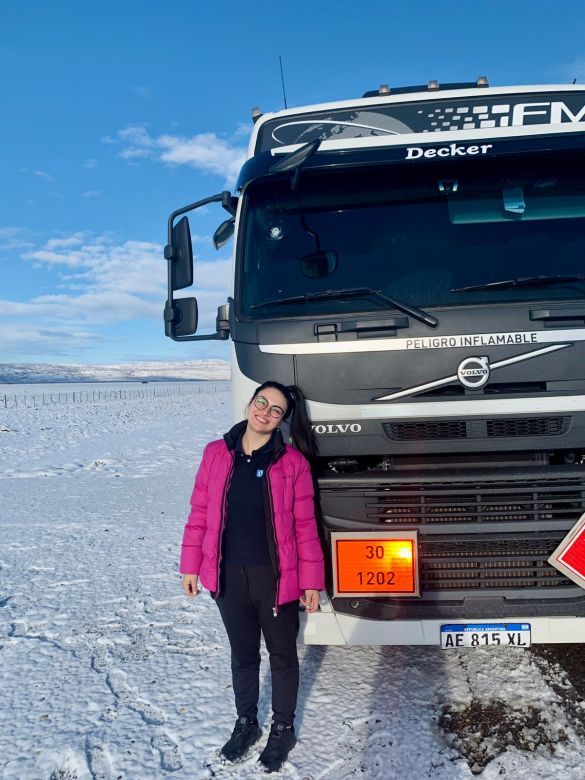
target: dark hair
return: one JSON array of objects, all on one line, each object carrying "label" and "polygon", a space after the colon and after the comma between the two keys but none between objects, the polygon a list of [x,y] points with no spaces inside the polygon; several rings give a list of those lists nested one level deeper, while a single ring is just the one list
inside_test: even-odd
[{"label": "dark hair", "polygon": [[279,391],[285,398],[287,402],[287,409],[282,419],[284,421],[291,417],[290,426],[291,438],[295,447],[311,462],[317,454],[317,444],[307,415],[304,395],[298,386],[294,385],[286,386],[276,381],[268,380],[257,387],[252,396],[252,400],[263,390],[267,388],[273,388]]}]

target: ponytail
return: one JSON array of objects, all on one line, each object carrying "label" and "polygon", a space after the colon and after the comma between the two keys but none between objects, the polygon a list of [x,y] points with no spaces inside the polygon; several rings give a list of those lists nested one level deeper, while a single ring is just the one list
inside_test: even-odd
[{"label": "ponytail", "polygon": [[301,452],[308,461],[312,464],[317,454],[318,449],[316,439],[311,426],[306,410],[306,404],[304,394],[297,385],[291,385],[288,388],[294,400],[292,416],[290,425],[291,431],[291,437],[295,447]]},{"label": "ponytail", "polygon": [[318,453],[317,443],[306,410],[306,403],[304,395],[298,386],[294,385],[286,386],[276,381],[268,380],[257,387],[252,397],[252,401],[263,389],[270,387],[277,389],[287,400],[287,411],[283,417],[283,421],[290,418],[290,432],[292,441],[296,449],[312,464]]}]

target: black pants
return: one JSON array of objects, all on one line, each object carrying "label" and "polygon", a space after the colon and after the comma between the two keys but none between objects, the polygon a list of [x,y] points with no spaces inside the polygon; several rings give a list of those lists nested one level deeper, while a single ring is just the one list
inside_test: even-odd
[{"label": "black pants", "polygon": [[295,713],[299,680],[299,668],[296,643],[299,627],[298,601],[280,605],[278,615],[274,618],[274,573],[271,565],[228,565],[223,566],[221,594],[217,599],[217,604],[230,641],[232,676],[236,707],[238,716],[246,715],[253,719],[257,717],[259,691],[260,637],[261,631],[269,654],[271,671],[273,720],[292,725]]}]

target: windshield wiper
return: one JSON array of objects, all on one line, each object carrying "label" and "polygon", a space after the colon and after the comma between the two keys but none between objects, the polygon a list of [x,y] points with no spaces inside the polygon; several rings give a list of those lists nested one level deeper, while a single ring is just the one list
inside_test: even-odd
[{"label": "windshield wiper", "polygon": [[267,306],[275,306],[293,303],[299,303],[329,299],[374,296],[402,312],[407,314],[430,327],[435,328],[439,323],[438,319],[419,308],[393,298],[376,289],[364,287],[360,288],[335,289],[264,301],[251,306],[252,309],[261,308]]},{"label": "windshield wiper", "polygon": [[516,287],[531,287],[546,286],[576,281],[585,281],[585,275],[580,274],[574,275],[566,275],[525,277],[518,277],[518,278],[474,285],[457,288],[452,288],[449,292],[464,292],[476,290],[481,290],[500,289]]}]

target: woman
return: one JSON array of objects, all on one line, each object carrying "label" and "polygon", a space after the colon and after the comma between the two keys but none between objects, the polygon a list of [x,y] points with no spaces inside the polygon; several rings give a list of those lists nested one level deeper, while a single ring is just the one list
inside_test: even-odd
[{"label": "woman", "polygon": [[[261,736],[257,715],[259,690],[260,634],[264,637],[271,665],[273,721],[268,741],[258,760],[270,771],[278,771],[296,743],[294,722],[299,676],[296,642],[299,626],[299,600],[310,614],[319,606],[319,591],[324,588],[324,562],[315,519],[312,478],[307,457],[311,454],[312,436],[306,415],[304,400],[298,389],[267,380],[256,389],[246,409],[246,419],[234,426],[223,438],[207,445],[195,480],[190,513],[184,530],[180,568],[183,589],[189,597],[198,594],[198,581],[211,592],[218,606],[230,642],[233,687],[238,718],[231,736],[220,752],[229,761],[239,760]],[[296,449],[285,444],[278,425],[291,417],[291,436]]]}]

